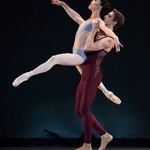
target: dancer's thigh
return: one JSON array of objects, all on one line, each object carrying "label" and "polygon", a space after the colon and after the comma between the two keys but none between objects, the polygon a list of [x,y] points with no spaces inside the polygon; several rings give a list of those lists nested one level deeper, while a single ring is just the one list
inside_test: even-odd
[{"label": "dancer's thigh", "polygon": [[58,63],[60,65],[72,66],[81,65],[84,61],[84,59],[80,56],[77,54],[73,54],[68,53],[64,54],[60,54],[53,56],[53,57],[57,64]]}]

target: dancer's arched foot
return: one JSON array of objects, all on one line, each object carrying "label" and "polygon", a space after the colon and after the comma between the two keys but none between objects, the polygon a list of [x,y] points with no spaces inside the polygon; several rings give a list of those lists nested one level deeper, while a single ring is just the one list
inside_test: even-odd
[{"label": "dancer's arched foot", "polygon": [[110,100],[116,104],[121,104],[121,100],[115,95],[114,94],[114,93],[110,91],[106,93],[105,92],[105,96]]},{"label": "dancer's arched foot", "polygon": [[88,144],[84,143],[83,146],[75,150],[92,150],[91,144]]},{"label": "dancer's arched foot", "polygon": [[19,86],[22,82],[27,81],[30,77],[30,75],[31,77],[30,72],[26,72],[28,73],[25,73],[16,78],[13,82],[12,85],[15,87]]},{"label": "dancer's arched foot", "polygon": [[105,133],[105,134],[101,136],[101,144],[99,149],[97,150],[105,150],[109,142],[111,142],[113,138],[113,136],[107,133]]}]

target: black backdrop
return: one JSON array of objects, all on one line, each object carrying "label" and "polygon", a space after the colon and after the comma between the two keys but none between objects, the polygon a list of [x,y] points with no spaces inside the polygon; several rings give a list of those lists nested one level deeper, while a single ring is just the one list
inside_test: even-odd
[{"label": "black backdrop", "polygon": [[[33,0],[21,1],[17,0],[11,1],[1,1],[0,8],[0,84],[0,138],[43,138],[47,137],[46,129],[63,137],[72,138],[78,138],[83,132],[81,120],[74,112],[76,88],[80,79],[80,76],[74,67],[56,66],[50,71],[42,75],[35,76],[15,89],[11,84],[13,80],[19,75],[34,68],[47,60],[51,56],[60,53],[71,52],[75,33],[78,27],[78,25],[70,19],[62,8],[51,5],[49,0],[39,1],[41,0]],[[150,138],[150,119],[149,72],[149,62],[148,58],[150,53],[149,46],[149,8],[146,0],[129,0],[123,1],[111,0],[112,6],[118,9],[125,15],[126,19],[125,25],[117,33],[124,47],[118,55],[114,50],[108,55],[103,64],[103,81],[105,85],[122,99],[122,104],[119,106],[112,103],[106,99],[102,93],[98,91],[95,102],[92,107],[93,112],[107,131],[114,135],[117,138]],[[66,0],[65,2],[78,12],[85,20],[90,16],[90,12],[87,8],[90,1],[86,0]],[[98,136],[95,132],[93,135]]]}]

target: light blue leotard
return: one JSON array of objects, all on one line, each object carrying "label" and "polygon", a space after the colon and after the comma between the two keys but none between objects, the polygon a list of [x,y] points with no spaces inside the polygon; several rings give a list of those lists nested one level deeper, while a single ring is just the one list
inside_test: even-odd
[{"label": "light blue leotard", "polygon": [[[78,29],[76,33],[75,39],[79,33],[86,31],[90,32],[92,29],[92,22],[90,21],[86,21],[88,22],[84,23],[84,25],[81,24]],[[80,49],[74,49],[73,52],[74,54],[78,54],[80,56],[84,59],[84,62],[87,58],[87,57],[84,52],[84,50]]]},{"label": "light blue leotard", "polygon": [[79,33],[86,31],[90,32],[92,29],[92,22],[90,21],[86,21],[88,22],[84,23],[84,25],[81,24],[78,29],[76,33],[76,37]]}]

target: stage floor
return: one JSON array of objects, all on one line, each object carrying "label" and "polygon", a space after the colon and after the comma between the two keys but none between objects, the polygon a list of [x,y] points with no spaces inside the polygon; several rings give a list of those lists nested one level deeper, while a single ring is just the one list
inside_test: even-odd
[{"label": "stage floor", "polygon": [[[0,150],[75,150],[75,148],[60,147],[16,147],[18,148],[12,147],[14,148],[0,148]],[[150,150],[150,148],[145,148],[139,147],[141,148],[135,147],[127,147],[129,148],[125,147],[108,147],[107,150]],[[93,150],[97,150],[99,148],[95,148],[94,146]]]}]

